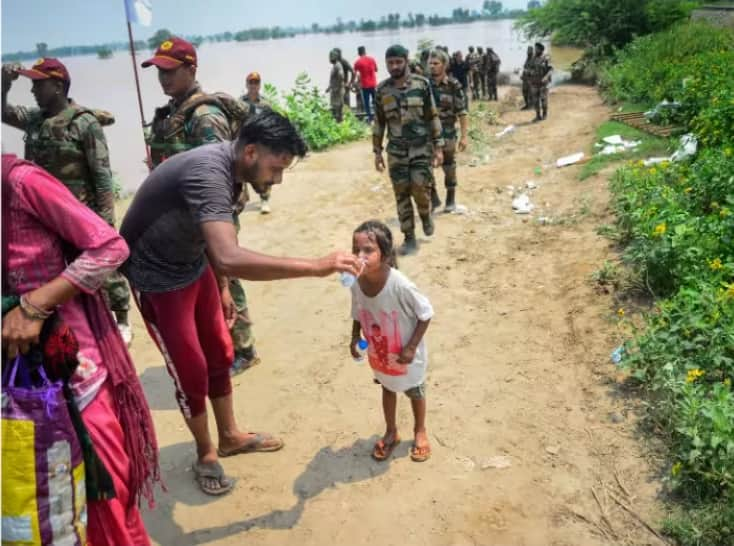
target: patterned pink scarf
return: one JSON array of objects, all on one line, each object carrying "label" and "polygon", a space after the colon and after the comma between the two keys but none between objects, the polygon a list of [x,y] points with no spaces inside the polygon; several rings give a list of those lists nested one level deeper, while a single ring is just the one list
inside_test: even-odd
[{"label": "patterned pink scarf", "polygon": [[[133,363],[119,333],[112,315],[108,309],[101,293],[97,292],[93,296],[82,293],[76,296],[81,302],[91,330],[95,337],[112,386],[112,393],[118,409],[118,417],[125,436],[125,451],[130,461],[130,505],[139,504],[144,496],[150,507],[154,507],[154,485],[161,482],[157,444],[152,417]],[[2,154],[2,178],[6,179],[14,167],[27,162],[14,156]]]}]

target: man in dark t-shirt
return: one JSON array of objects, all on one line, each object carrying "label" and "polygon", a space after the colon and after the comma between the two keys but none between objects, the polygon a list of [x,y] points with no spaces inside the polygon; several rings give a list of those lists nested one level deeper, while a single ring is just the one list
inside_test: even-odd
[{"label": "man in dark t-shirt", "polygon": [[[221,495],[232,490],[233,482],[225,476],[217,458],[258,451],[277,451],[284,442],[269,435],[241,432],[234,419],[231,379],[228,371],[234,354],[227,324],[234,320],[236,311],[232,300],[222,299],[219,288],[231,277],[260,281],[312,276],[323,276],[342,271],[358,274],[357,259],[350,253],[336,253],[320,259],[275,258],[239,247],[233,219],[233,212],[244,182],[250,183],[258,193],[282,181],[283,172],[296,158],[305,156],[306,145],[292,124],[281,114],[268,110],[249,119],[243,126],[236,142],[215,143],[175,155],[156,168],[140,187],[122,223],[121,232],[130,249],[130,257],[121,270],[129,280],[149,332],[164,356],[168,370],[175,383],[177,401],[196,442],[197,456],[194,469],[199,486],[206,494]],[[216,418],[219,440],[216,449],[209,434],[206,404],[207,396],[211,402]]]}]

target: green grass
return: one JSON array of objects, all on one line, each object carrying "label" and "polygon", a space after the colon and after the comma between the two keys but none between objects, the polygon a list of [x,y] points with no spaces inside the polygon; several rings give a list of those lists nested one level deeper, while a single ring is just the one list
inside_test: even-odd
[{"label": "green grass", "polygon": [[645,112],[650,110],[653,108],[651,105],[644,103],[638,103],[630,102],[628,103],[624,103],[618,107],[617,113],[622,113]]},{"label": "green grass", "polygon": [[624,140],[640,140],[641,144],[636,148],[623,153],[610,155],[597,155],[598,149],[592,145],[593,158],[583,166],[579,176],[580,180],[585,180],[601,171],[609,165],[620,161],[640,159],[656,156],[666,156],[671,154],[677,145],[676,140],[654,136],[619,122],[613,121],[606,121],[597,130],[595,143],[600,142],[603,138],[619,134]]}]

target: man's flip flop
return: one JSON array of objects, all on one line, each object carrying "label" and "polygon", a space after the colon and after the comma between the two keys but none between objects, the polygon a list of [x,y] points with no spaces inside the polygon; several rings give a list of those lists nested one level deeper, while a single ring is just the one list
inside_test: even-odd
[{"label": "man's flip flop", "polygon": [[374,460],[380,461],[384,461],[388,459],[391,455],[394,450],[400,443],[400,438],[396,435],[391,443],[387,443],[382,439],[378,440],[375,444],[372,452],[372,456]]},{"label": "man's flip flop", "polygon": [[412,461],[417,462],[424,462],[431,458],[431,449],[430,445],[419,447],[413,443],[410,456]]},{"label": "man's flip flop", "polygon": [[231,451],[226,452],[219,449],[217,450],[218,456],[223,458],[230,457],[237,455],[259,452],[274,452],[283,448],[284,442],[268,434],[256,433],[253,438]]},{"label": "man's flip flop", "polygon": [[[202,491],[206,494],[213,496],[220,496],[231,492],[234,486],[234,481],[225,476],[223,468],[219,462],[207,463],[201,463],[197,461],[193,464],[192,469],[195,474],[197,483]],[[215,481],[217,485],[213,488],[210,484]]]}]

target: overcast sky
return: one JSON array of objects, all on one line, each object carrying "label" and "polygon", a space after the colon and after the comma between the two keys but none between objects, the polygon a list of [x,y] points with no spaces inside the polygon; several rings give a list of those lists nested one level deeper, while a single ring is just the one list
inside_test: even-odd
[{"label": "overcast sky", "polygon": [[[137,27],[133,29],[136,39],[147,39],[156,29],[167,28],[175,33],[185,35],[200,34],[204,35],[227,31],[235,31],[258,26],[308,26],[312,23],[331,24],[340,16],[343,20],[378,18],[385,14],[397,11],[403,16],[410,12],[447,15],[456,7],[480,9],[482,0],[448,2],[439,0],[371,0],[367,3],[350,0],[270,0],[266,1],[226,0],[152,0],[153,20],[151,27]],[[2,0],[2,53],[8,53],[23,50],[33,50],[38,42],[46,42],[50,48],[66,45],[83,45],[127,40],[124,9],[124,0]],[[527,0],[503,0],[504,7],[513,9],[526,7]]]}]

